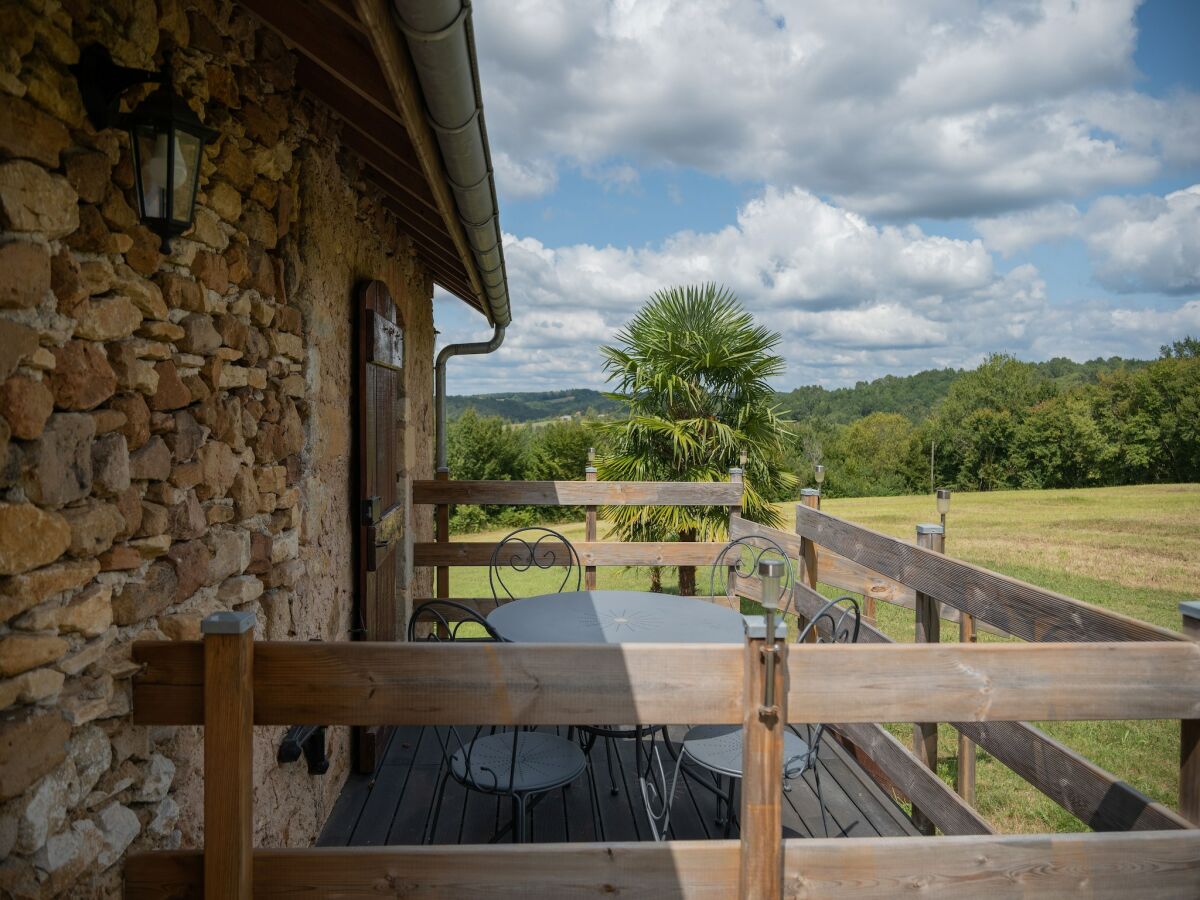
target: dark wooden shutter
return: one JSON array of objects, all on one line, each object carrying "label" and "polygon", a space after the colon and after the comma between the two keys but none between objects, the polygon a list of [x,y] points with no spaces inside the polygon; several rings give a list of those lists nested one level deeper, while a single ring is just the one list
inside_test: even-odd
[{"label": "dark wooden shutter", "polygon": [[[357,479],[359,506],[356,634],[361,640],[388,641],[398,640],[398,593],[404,574],[404,529],[406,514],[406,494],[404,487],[405,396],[403,370],[404,347],[403,329],[397,321],[396,307],[385,284],[373,280],[361,286],[357,295],[358,333],[357,383],[358,401]],[[385,725],[356,729],[358,771],[373,772],[382,758],[391,729]]]}]

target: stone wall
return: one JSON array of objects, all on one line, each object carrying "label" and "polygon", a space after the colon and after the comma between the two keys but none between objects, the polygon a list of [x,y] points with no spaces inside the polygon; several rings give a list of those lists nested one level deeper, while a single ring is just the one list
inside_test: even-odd
[{"label": "stone wall", "polygon": [[[6,4],[0,25],[0,854],[0,896],[106,895],[119,890],[120,860],[129,850],[199,845],[203,838],[200,729],[135,727],[130,723],[131,641],[196,639],[203,615],[227,607],[257,612],[259,638],[347,640],[351,623],[354,570],[350,483],[353,290],[362,279],[381,278],[389,284],[407,332],[408,423],[405,465],[414,477],[430,477],[432,453],[432,286],[403,233],[339,148],[336,120],[293,87],[293,60],[280,41],[234,4],[220,0],[25,0]],[[206,149],[195,228],[162,255],[158,239],[137,221],[128,140],[119,130],[95,131],[85,117],[69,64],[94,40],[105,44],[119,64],[156,69],[171,48],[176,89],[221,136]],[[283,729],[256,729],[255,838],[260,845],[310,844],[327,815],[348,767],[348,732],[330,731],[330,773],[309,777],[303,763],[280,767],[274,756]],[[426,515],[415,539],[429,539]]]}]

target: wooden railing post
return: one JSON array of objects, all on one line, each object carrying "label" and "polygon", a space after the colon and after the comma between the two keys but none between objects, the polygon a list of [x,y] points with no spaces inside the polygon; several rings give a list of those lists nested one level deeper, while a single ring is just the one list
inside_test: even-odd
[{"label": "wooden railing post", "polygon": [[[1180,724],[1180,746],[1179,811],[1182,816],[1200,826],[1200,719],[1181,719]],[[1182,629],[1185,636],[1194,641],[1200,642],[1200,599],[1179,604],[1182,617]]]},{"label": "wooden railing post", "polygon": [[[802,582],[812,589],[816,591],[818,580],[818,568],[817,545],[809,539],[801,537],[801,549],[797,574],[797,581]],[[818,489],[804,488],[801,492],[801,505],[818,510],[820,506],[820,494]],[[809,633],[807,641],[814,643],[818,640],[815,629]],[[802,630],[807,623],[806,619],[798,614],[798,625]]]},{"label": "wooden railing post", "polygon": [[[588,504],[585,508],[585,541],[594,542],[598,540],[597,521],[597,506]],[[597,589],[597,569],[593,564],[584,568],[584,588],[589,591]],[[589,449],[589,463],[585,469],[585,481],[594,483],[597,479],[597,471],[594,465],[594,449]]]},{"label": "wooden railing post", "polygon": [[209,615],[201,624],[204,641],[204,890],[206,900],[249,900],[252,895],[253,828],[253,644],[255,617],[251,612],[223,611]]},{"label": "wooden railing post", "polygon": [[[940,622],[938,601],[934,597],[918,592],[915,601],[915,641],[919,643],[940,643]],[[915,723],[913,737],[914,755],[936,774],[938,747],[938,723]],[[944,530],[941,525],[923,524],[916,527],[917,545],[939,553],[944,551]],[[922,834],[931,835],[935,833],[935,825],[915,806],[912,812],[913,823]]]},{"label": "wooden railing post", "polygon": [[[958,762],[956,780],[956,791],[968,805],[974,806],[976,793],[976,744],[960,731],[958,737]],[[960,643],[977,643],[977,638],[974,617],[965,612],[960,612]]]},{"label": "wooden railing post", "polygon": [[[435,508],[435,541],[439,543],[446,543],[449,539],[449,504],[437,504]],[[435,597],[440,598],[449,598],[449,567],[439,565],[436,569],[436,578]],[[447,467],[439,467],[435,474],[435,481],[449,481],[449,471]]]},{"label": "wooden railing post", "polygon": [[[768,641],[765,617],[747,617],[743,713],[743,777],[741,783],[739,897],[743,900],[777,900],[783,894],[782,810],[783,732],[786,725],[787,695],[787,651],[786,624],[777,619],[774,638]],[[770,706],[766,706],[767,664],[767,647],[774,645],[773,693]]]},{"label": "wooden railing post", "polygon": [[[726,594],[726,602],[729,607],[737,611],[741,611],[741,601],[736,588],[739,559],[735,557],[733,564],[729,565],[725,574]],[[729,506],[729,530],[728,537],[732,540],[734,519],[740,517],[742,512],[742,504]],[[730,467],[729,472],[730,482],[739,486],[743,485],[744,470],[739,467]],[[715,581],[716,573],[710,571],[710,582]],[[744,497],[744,487],[742,489]]]}]

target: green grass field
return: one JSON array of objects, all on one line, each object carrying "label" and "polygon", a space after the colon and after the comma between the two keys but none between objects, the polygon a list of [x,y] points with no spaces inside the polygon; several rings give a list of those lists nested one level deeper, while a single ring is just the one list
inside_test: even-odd
[{"label": "green grass field", "polygon": [[[1165,485],[1140,487],[954,494],[947,524],[947,554],[1172,630],[1179,630],[1178,603],[1200,593],[1200,485]],[[1178,723],[1173,721],[1036,723],[1048,733],[1156,800],[1175,808],[1178,771]],[[977,802],[980,812],[1001,832],[1081,831],[1087,827],[982,751],[977,766]],[[938,520],[931,496],[826,500],[822,510],[882,532],[912,541],[915,523]],[[913,640],[913,612],[879,603],[879,626],[895,640]],[[454,569],[451,578],[451,596],[489,596],[486,569]],[[649,589],[648,570],[610,568],[599,570],[600,588]],[[941,731],[939,774],[952,784],[956,765],[956,732],[944,725]],[[523,586],[526,594],[558,588],[551,573],[538,573],[537,581]],[[583,539],[583,523],[553,526],[575,542]],[[675,570],[663,571],[664,590],[675,591]],[[957,627],[943,622],[943,639],[957,640]],[[497,540],[505,530],[470,536],[470,540]],[[697,590],[707,592],[707,574],[698,571]],[[912,730],[898,725],[893,731],[908,743]],[[794,504],[783,509],[794,523]]]}]

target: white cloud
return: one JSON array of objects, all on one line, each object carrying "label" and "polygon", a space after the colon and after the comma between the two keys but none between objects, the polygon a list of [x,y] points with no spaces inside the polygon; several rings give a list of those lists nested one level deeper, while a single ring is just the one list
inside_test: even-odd
[{"label": "white cloud", "polygon": [[988,248],[1008,256],[1040,242],[1074,236],[1085,241],[1097,281],[1105,288],[1119,293],[1149,292],[1175,296],[1200,292],[1200,184],[1162,196],[1100,196],[1084,214],[1071,204],[1055,204],[989,219],[977,220],[974,224]]},{"label": "white cloud", "polygon": [[1087,242],[1100,283],[1115,291],[1152,291],[1175,295],[1200,292],[1200,184],[1164,196],[1104,197],[1093,203],[1087,214]]},{"label": "white cloud", "polygon": [[543,196],[553,191],[557,184],[557,169],[552,161],[545,159],[535,159],[525,162],[518,161],[504,151],[494,152],[492,157],[498,191],[504,199],[524,199]]},{"label": "white cloud", "polygon": [[[894,368],[922,368],[966,362],[993,348],[997,339],[1026,347],[1047,304],[1043,284],[1034,267],[1022,266],[1005,275],[998,274],[981,242],[931,236],[914,227],[872,226],[860,216],[824,202],[803,190],[769,190],[740,209],[736,224],[712,233],[678,232],[659,245],[639,248],[581,245],[552,248],[536,239],[505,236],[510,290],[521,312],[502,349],[484,365],[456,364],[453,390],[550,389],[602,383],[597,345],[610,340],[655,290],[674,285],[717,280],[733,289],[758,320],[784,334],[783,352],[789,363],[788,384],[863,378]],[[478,321],[470,321],[461,333],[447,328],[446,341],[477,337]]]},{"label": "white cloud", "polygon": [[988,248],[1009,257],[1038,243],[1062,239],[1077,235],[1082,215],[1074,205],[1066,203],[1055,203],[1033,209],[987,219],[976,220],[973,225],[983,238]]},{"label": "white cloud", "polygon": [[1165,166],[1200,160],[1200,98],[1188,93],[1162,101],[1136,92],[1134,0],[1091,3],[1051,0],[996,4],[985,2],[880,3],[848,0],[639,0],[482,0],[473,7],[492,141],[514,159],[550,159],[587,169],[621,157],[639,165],[689,166],[721,176],[779,185],[801,185],[858,212],[889,217],[920,215],[979,216],[1071,198],[1154,178]]}]

